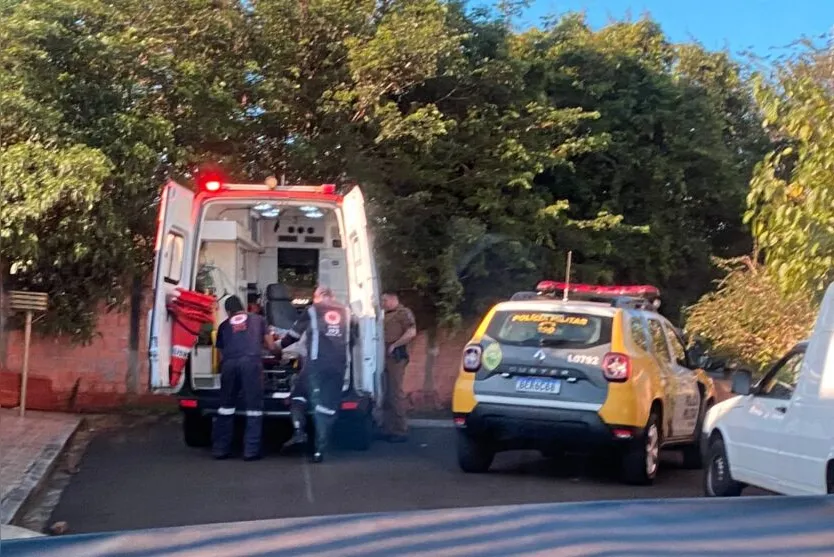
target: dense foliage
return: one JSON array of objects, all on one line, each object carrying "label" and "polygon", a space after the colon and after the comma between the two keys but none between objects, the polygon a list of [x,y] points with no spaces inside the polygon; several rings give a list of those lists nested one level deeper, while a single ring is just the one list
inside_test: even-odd
[{"label": "dense foliage", "polygon": [[816,315],[812,297],[802,290],[783,293],[777,283],[766,269],[748,257],[741,260],[718,262],[727,275],[718,286],[717,291],[706,294],[687,314],[687,332],[707,339],[716,356],[720,356],[760,371],[783,355],[796,343],[809,337]]},{"label": "dense foliage", "polygon": [[[563,275],[566,251],[574,251],[573,280],[654,283],[665,292],[665,309],[672,317],[707,291],[717,276],[711,258],[747,254],[754,244],[742,220],[747,207],[756,237],[784,283],[816,289],[822,267],[830,264],[830,182],[819,173],[829,166],[830,89],[808,85],[812,78],[785,70],[783,81],[759,80],[755,91],[726,53],[705,51],[699,44],[672,44],[652,20],[614,23],[596,31],[574,14],[527,31],[515,32],[509,12],[466,9],[464,2],[435,0],[260,0],[249,2],[194,0],[48,0],[29,2],[10,0],[0,10],[0,270],[5,286],[45,289],[56,303],[42,327],[83,339],[93,334],[98,303],[119,304],[135,277],[147,277],[158,188],[165,176],[188,179],[195,163],[216,162],[241,179],[260,180],[270,174],[285,174],[289,181],[361,182],[372,206],[376,240],[385,286],[404,290],[427,328],[453,323],[542,278]],[[803,248],[811,257],[799,266],[787,254]],[[793,153],[796,161],[785,171],[783,160]]]}]

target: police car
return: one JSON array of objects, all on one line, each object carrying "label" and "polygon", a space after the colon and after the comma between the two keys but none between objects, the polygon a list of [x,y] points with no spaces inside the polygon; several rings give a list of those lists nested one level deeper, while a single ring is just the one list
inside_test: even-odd
[{"label": "police car", "polygon": [[[350,307],[353,324],[338,431],[346,424],[353,446],[362,450],[370,444],[372,432],[372,409],[379,403],[381,369],[384,364],[383,311],[379,304],[379,283],[361,189],[356,186],[340,192],[335,185],[286,185],[271,177],[263,183],[234,183],[215,170],[199,174],[196,191],[171,181],[162,188],[157,234],[153,305],[149,315],[148,347],[151,390],[178,396],[182,413],[185,444],[202,447],[210,443],[212,420],[219,406],[220,383],[218,354],[214,344],[218,325],[226,318],[222,300],[232,293],[249,302],[256,298],[271,330],[286,331],[306,308],[318,283],[331,287],[337,300]],[[264,353],[265,420],[290,423],[290,391],[304,360],[303,341],[287,349],[282,359]],[[193,349],[177,345],[173,338],[178,322],[167,306],[171,297],[197,290],[207,291],[218,299],[214,323],[201,333]],[[184,373],[178,373],[171,363],[187,354]]]},{"label": "police car", "polygon": [[685,466],[700,467],[700,425],[716,397],[712,380],[693,362],[677,329],[656,311],[660,297],[658,289],[648,286],[610,287],[542,281],[535,292],[516,294],[511,300],[497,304],[487,313],[463,352],[461,368],[454,387],[453,407],[459,465],[464,472],[487,472],[497,451],[533,449],[553,457],[574,450],[612,453],[618,457],[625,482],[649,485],[657,474],[660,448],[682,448]]}]

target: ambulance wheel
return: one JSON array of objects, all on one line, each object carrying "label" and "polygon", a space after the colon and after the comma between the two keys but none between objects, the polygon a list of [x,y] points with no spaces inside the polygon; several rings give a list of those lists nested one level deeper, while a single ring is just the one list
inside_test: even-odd
[{"label": "ambulance wheel", "polygon": [[212,422],[210,417],[206,417],[198,414],[190,413],[183,414],[183,433],[185,444],[190,447],[206,447],[211,445]]},{"label": "ambulance wheel", "polygon": [[349,421],[348,433],[350,449],[358,451],[366,451],[370,448],[373,438],[373,421],[370,411],[362,414],[351,417]]}]

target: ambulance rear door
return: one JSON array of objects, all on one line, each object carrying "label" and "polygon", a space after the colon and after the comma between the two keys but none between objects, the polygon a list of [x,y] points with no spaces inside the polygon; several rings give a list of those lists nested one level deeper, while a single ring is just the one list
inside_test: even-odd
[{"label": "ambulance rear door", "polygon": [[380,279],[376,262],[374,249],[375,243],[375,237],[372,231],[368,228],[368,233],[373,287],[374,291],[374,305],[376,316],[375,338],[374,339],[376,358],[376,374],[374,386],[374,392],[377,396],[377,402],[381,402],[382,385],[381,383],[384,370],[385,360],[384,323],[385,314],[381,306],[381,296],[382,292],[380,284]]},{"label": "ambulance rear door", "polygon": [[349,272],[349,282],[348,295],[350,307],[359,324],[360,341],[356,345],[352,354],[356,390],[377,395],[378,346],[381,333],[378,328],[379,304],[379,295],[366,218],[364,198],[359,187],[355,187],[343,197],[342,210],[342,217],[345,233]]},{"label": "ambulance rear door", "polygon": [[174,293],[177,287],[190,288],[190,281],[193,269],[195,228],[193,218],[194,194],[191,190],[170,180],[163,188],[159,211],[155,251],[154,280],[154,294],[149,323],[149,344],[150,386],[155,391],[177,391],[181,386],[186,374],[183,374],[179,385],[170,385],[171,337],[172,321],[166,308],[166,299]]}]

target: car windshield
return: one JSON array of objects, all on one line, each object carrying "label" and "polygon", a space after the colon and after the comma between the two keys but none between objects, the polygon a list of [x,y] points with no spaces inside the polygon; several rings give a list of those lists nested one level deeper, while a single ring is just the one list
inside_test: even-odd
[{"label": "car windshield", "polygon": [[610,342],[611,318],[586,314],[558,312],[519,311],[497,311],[487,330],[488,335],[502,343],[526,346],[546,346],[572,348],[587,348]]}]

